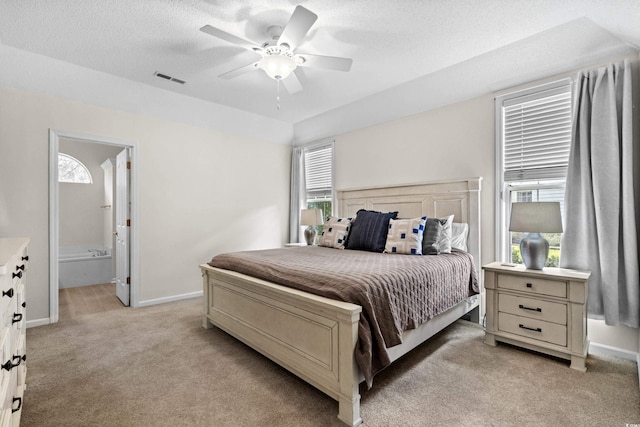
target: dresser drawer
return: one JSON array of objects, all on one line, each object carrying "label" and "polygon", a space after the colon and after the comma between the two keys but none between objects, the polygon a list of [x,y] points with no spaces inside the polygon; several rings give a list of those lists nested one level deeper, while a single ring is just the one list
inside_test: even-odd
[{"label": "dresser drawer", "polygon": [[542,320],[563,325],[567,325],[567,308],[566,304],[544,301],[536,299],[501,293],[498,297],[498,311],[529,318]]},{"label": "dresser drawer", "polygon": [[530,293],[544,295],[566,298],[567,296],[567,283],[564,281],[549,280],[530,277],[505,274],[500,274],[498,277],[497,284],[498,288],[514,290]]},{"label": "dresser drawer", "polygon": [[561,346],[566,347],[567,343],[567,330],[566,326],[535,319],[527,318],[522,316],[518,316],[506,313],[498,313],[498,330],[514,334],[531,338],[536,340],[543,341]]}]

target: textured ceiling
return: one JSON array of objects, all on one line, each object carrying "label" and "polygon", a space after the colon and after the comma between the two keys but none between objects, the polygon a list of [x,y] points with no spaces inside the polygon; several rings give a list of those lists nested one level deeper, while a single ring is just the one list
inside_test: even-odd
[{"label": "textured ceiling", "polygon": [[[384,105],[397,91],[410,104],[416,104],[416,99],[436,99],[442,104],[477,95],[478,90],[498,90],[508,86],[566,71],[617,55],[626,54],[640,46],[640,0],[419,0],[311,0],[307,1],[143,0],[3,0],[0,4],[0,44],[50,57],[138,82],[294,124],[307,123],[315,118],[366,112],[367,105]],[[281,110],[276,109],[276,82],[259,70],[229,80],[218,78],[220,74],[256,60],[255,54],[199,31],[200,27],[208,24],[260,44],[268,39],[267,28],[273,25],[285,26],[297,3],[318,14],[318,19],[298,49],[308,53],[354,58],[352,69],[347,73],[306,67],[297,71],[304,90],[291,96],[281,87]],[[187,81],[182,85],[155,77],[155,71]],[[399,112],[407,113],[432,106],[427,101],[404,112],[402,102],[396,100]]]}]

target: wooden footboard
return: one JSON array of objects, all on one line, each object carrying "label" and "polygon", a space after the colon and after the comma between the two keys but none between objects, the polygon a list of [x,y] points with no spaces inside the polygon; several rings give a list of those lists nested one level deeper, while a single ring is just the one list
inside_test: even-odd
[{"label": "wooden footboard", "polygon": [[208,328],[214,325],[230,334],[292,372],[339,402],[338,418],[347,424],[353,426],[359,425],[362,421],[360,416],[359,371],[353,356],[357,340],[358,322],[361,310],[360,306],[313,295],[233,272],[214,268],[205,264],[200,266],[204,280],[204,308],[203,327]]}]

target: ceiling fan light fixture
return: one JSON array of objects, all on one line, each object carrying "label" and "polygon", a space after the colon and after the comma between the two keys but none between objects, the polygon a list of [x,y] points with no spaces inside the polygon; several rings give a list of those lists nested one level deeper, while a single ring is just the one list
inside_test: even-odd
[{"label": "ceiling fan light fixture", "polygon": [[290,57],[282,55],[266,55],[258,62],[258,66],[270,77],[276,80],[280,80],[289,76],[294,71],[297,66],[296,62]]}]

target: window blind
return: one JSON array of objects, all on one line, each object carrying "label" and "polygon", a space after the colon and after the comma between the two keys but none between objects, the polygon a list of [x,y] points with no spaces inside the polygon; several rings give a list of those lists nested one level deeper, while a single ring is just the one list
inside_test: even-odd
[{"label": "window blind", "polygon": [[332,196],[332,146],[328,145],[310,149],[305,152],[305,174],[307,199],[329,198]]},{"label": "window blind", "polygon": [[571,140],[571,89],[569,85],[562,87],[517,98],[505,100],[503,104],[504,179],[505,182],[532,181],[566,178]]}]

